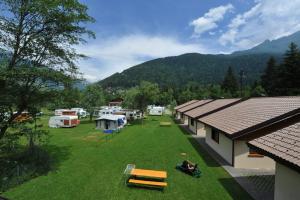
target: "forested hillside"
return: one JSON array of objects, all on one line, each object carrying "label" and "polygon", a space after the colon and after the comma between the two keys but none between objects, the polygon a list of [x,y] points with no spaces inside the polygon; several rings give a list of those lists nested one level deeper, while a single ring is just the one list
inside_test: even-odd
[{"label": "forested hillside", "polygon": [[245,73],[245,82],[248,84],[260,79],[261,74],[264,70],[267,62],[271,55],[280,63],[282,56],[288,48],[288,46],[292,41],[298,46],[300,46],[300,32],[295,32],[295,33],[272,41],[268,40],[248,50],[235,52],[230,55],[208,55],[193,53],[172,57],[162,58],[146,62],[128,69],[121,73],[117,73],[99,82],[104,87],[123,87],[127,88],[139,84],[141,80],[144,80],[157,83],[161,86],[172,86],[180,87],[185,85],[189,82],[195,82],[201,84],[218,84],[222,81],[229,66],[231,66],[237,76],[241,69],[243,69]]},{"label": "forested hillside", "polygon": [[[246,83],[251,83],[258,79],[265,68],[267,62],[271,55],[271,54],[244,55],[206,55],[194,53],[171,57],[161,58],[146,62],[128,69],[121,73],[117,73],[99,82],[104,88],[111,87],[119,87],[128,88],[139,84],[143,80],[159,84],[161,86],[169,86],[180,87],[190,82],[195,82],[201,84],[217,84],[221,83],[228,67],[231,66],[235,74],[238,74],[241,69],[244,70],[246,77],[245,79]],[[276,58],[279,60],[282,55],[276,54],[272,54]]]}]

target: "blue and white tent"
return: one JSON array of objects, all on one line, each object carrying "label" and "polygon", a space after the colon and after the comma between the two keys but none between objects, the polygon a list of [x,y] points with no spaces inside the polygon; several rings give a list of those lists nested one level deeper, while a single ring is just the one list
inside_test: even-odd
[{"label": "blue and white tent", "polygon": [[125,127],[123,126],[127,124],[126,116],[124,115],[103,115],[95,120],[96,122],[96,129],[107,130],[115,130]]}]

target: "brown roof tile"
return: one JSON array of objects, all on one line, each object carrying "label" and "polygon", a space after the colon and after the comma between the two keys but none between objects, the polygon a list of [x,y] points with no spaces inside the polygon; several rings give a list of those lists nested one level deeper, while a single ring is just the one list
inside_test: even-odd
[{"label": "brown roof tile", "polygon": [[181,108],[176,111],[183,113],[195,108],[203,105],[212,101],[213,100],[202,100],[198,101],[182,108]]},{"label": "brown roof tile", "polygon": [[249,144],[254,146],[264,151],[269,153],[274,156],[278,158],[293,164],[300,168],[300,122],[297,123],[289,126],[277,131],[267,135],[260,137],[249,142]]},{"label": "brown roof tile", "polygon": [[199,100],[192,100],[190,101],[189,101],[183,104],[177,106],[173,109],[177,110],[181,108],[196,102]]},{"label": "brown roof tile", "polygon": [[279,117],[287,113],[295,110],[300,109],[300,96],[298,97],[274,97],[252,98],[247,100],[229,107],[222,110],[198,119],[200,121],[204,123],[214,127],[229,134],[233,134],[246,129],[254,126],[268,121],[277,117]]},{"label": "brown roof tile", "polygon": [[241,99],[235,98],[237,99],[219,99],[208,103],[200,107],[195,108],[185,113],[185,115],[190,116],[188,117],[196,118],[200,116],[213,111],[219,109],[223,107],[231,104],[240,100]]}]

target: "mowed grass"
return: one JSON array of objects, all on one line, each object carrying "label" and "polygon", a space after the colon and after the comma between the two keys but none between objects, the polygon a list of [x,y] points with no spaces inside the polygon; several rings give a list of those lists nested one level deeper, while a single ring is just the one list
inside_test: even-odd
[{"label": "mowed grass", "polygon": [[[118,200],[149,199],[168,199],[172,200],[189,199],[251,199],[250,197],[228,173],[221,167],[187,134],[176,125],[172,121],[170,117],[165,116],[163,117],[150,117],[145,120],[143,124],[136,124],[125,128],[117,135],[106,141],[104,135],[99,131],[95,130],[95,124],[84,121],[79,127],[67,129],[49,129],[51,137],[49,144],[47,148],[56,161],[52,171],[46,175],[38,177],[9,190],[2,195],[10,199],[28,199],[32,200],[59,199],[114,199]],[[168,175],[167,181],[168,185],[164,192],[159,191],[133,187],[127,187],[124,181],[123,172],[127,164],[134,163],[137,168],[141,168],[167,171]],[[202,172],[201,178],[194,178],[175,169],[176,164],[181,162],[184,159],[188,159],[198,164]],[[171,127],[160,127],[160,121],[168,121],[172,122]],[[181,154],[186,152],[186,157]]]}]

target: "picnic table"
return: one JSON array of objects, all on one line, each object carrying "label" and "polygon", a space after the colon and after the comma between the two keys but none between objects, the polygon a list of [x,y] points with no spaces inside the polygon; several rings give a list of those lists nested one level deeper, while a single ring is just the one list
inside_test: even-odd
[{"label": "picnic table", "polygon": [[163,179],[167,178],[167,172],[165,171],[150,170],[142,169],[138,169],[134,168],[136,169],[132,169],[130,173],[132,176],[136,176],[148,178],[156,178]]},{"label": "picnic table", "polygon": [[160,122],[160,126],[171,126],[171,122]]},{"label": "picnic table", "polygon": [[[167,172],[165,171],[150,170],[144,169],[137,169],[134,164],[128,164],[124,172],[126,174],[128,174],[132,177],[130,178],[129,178],[127,183],[130,184],[142,186],[151,187],[157,187],[162,189],[167,186],[167,183],[163,181],[161,181],[167,178]],[[158,179],[159,179],[161,180],[157,180]]]}]

